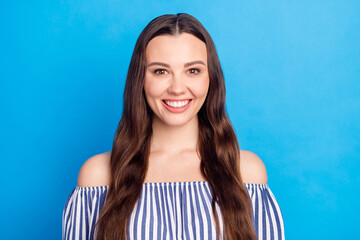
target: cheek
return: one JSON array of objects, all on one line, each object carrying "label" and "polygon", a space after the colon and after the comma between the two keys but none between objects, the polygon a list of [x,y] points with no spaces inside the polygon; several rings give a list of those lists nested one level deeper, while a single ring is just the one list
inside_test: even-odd
[{"label": "cheek", "polygon": [[204,80],[194,83],[193,82],[192,90],[193,94],[197,97],[202,98],[202,97],[206,97],[208,91],[209,85],[209,81],[208,79],[204,79]]},{"label": "cheek", "polygon": [[148,81],[146,78],[144,85],[144,89],[146,97],[148,101],[152,99],[151,98],[159,97],[161,95],[162,89],[161,85],[157,83],[156,83],[150,79]]}]

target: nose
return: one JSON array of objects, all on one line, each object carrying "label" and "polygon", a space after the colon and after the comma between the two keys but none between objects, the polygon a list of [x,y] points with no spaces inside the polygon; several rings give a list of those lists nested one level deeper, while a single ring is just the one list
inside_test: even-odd
[{"label": "nose", "polygon": [[175,95],[180,95],[186,92],[186,85],[184,77],[180,75],[173,74],[170,80],[169,89],[168,87],[168,92]]}]

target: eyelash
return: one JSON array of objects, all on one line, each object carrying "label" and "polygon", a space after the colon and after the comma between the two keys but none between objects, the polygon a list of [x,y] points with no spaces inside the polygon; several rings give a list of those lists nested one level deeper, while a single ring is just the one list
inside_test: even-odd
[{"label": "eyelash", "polygon": [[193,70],[197,71],[197,72],[193,74],[197,74],[200,73],[200,69],[195,68],[191,68],[190,70],[189,68],[189,71]]},{"label": "eyelash", "polygon": [[[167,71],[164,69],[158,69],[154,70],[154,73],[156,74],[163,75],[158,72],[160,71]],[[194,68],[192,68],[187,71],[194,71],[192,70],[198,71],[196,73],[192,73],[192,74],[196,74],[200,73],[200,69]]]},{"label": "eyelash", "polygon": [[164,69],[158,69],[154,70],[155,75],[156,74],[161,75],[163,75],[157,72],[161,71],[167,71]]}]

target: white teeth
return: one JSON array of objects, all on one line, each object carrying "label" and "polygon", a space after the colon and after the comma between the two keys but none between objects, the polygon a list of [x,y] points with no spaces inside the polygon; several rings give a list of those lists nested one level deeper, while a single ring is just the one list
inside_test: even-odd
[{"label": "white teeth", "polygon": [[186,105],[191,101],[187,100],[185,101],[165,101],[165,103],[169,106],[177,108],[182,107]]}]

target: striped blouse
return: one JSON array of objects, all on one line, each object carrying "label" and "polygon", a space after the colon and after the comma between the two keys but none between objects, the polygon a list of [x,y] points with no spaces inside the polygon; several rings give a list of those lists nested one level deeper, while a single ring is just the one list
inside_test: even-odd
[{"label": "striped blouse", "polygon": [[[136,203],[128,221],[127,236],[128,240],[139,239],[159,240],[168,239],[173,240],[192,239],[203,240],[212,239],[216,239],[215,221],[213,217],[211,204],[212,200],[212,191],[210,186],[207,181],[196,181],[192,182],[174,182],[152,183],[144,183],[139,199]],[[76,186],[70,194],[65,204],[62,216],[62,240],[92,239],[91,234],[106,199],[108,186],[86,187],[82,187]],[[285,239],[283,217],[279,206],[272,192],[267,184],[252,184],[244,183],[252,202],[253,223],[258,239]],[[219,206],[216,202],[216,210],[219,220],[221,233],[224,233],[223,224],[223,218]]]}]

